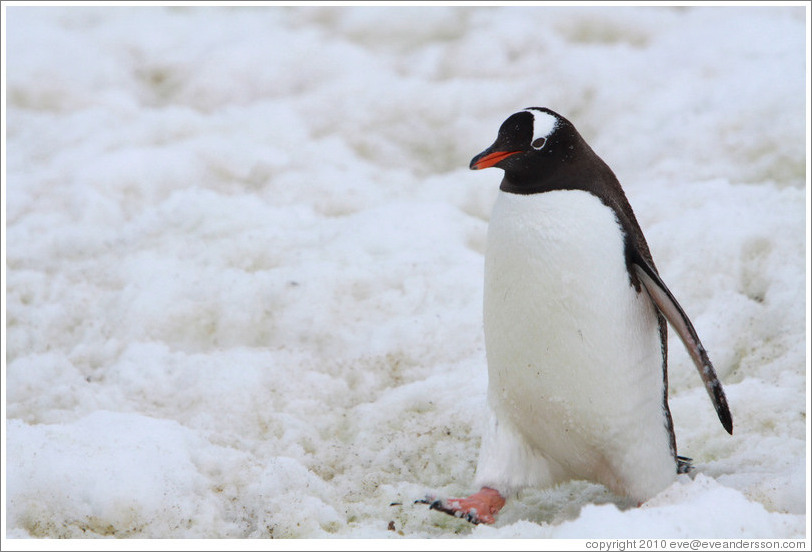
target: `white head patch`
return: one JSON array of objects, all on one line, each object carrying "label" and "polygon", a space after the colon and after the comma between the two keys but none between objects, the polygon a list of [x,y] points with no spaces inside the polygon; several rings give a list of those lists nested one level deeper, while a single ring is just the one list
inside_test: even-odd
[{"label": "white head patch", "polygon": [[547,139],[559,125],[559,120],[554,116],[546,112],[533,109],[529,109],[525,111],[532,114],[534,118],[532,143],[541,138]]}]

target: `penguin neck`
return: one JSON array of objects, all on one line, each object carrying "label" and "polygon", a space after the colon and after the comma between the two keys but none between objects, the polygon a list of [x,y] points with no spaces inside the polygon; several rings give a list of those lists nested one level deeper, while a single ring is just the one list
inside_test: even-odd
[{"label": "penguin neck", "polygon": [[613,174],[606,164],[584,142],[580,142],[571,147],[557,146],[557,158],[552,158],[546,162],[528,161],[511,169],[506,169],[500,187],[502,191],[514,194],[528,195],[558,190],[582,190],[590,192],[601,197],[603,183],[615,179]]},{"label": "penguin neck", "polygon": [[551,179],[547,178],[543,180],[535,179],[525,179],[512,177],[506,173],[501,182],[500,187],[501,191],[512,194],[529,195],[557,190],[573,189],[577,189],[577,186],[573,186],[573,182],[568,182],[563,179]]},{"label": "penguin neck", "polygon": [[624,195],[615,175],[602,159],[585,143],[581,142],[570,148],[559,147],[560,157],[552,162],[533,164],[524,164],[511,170],[506,169],[499,188],[504,192],[514,194],[529,195],[557,190],[583,190],[594,194],[613,207],[618,206],[607,197],[613,189],[621,195]]}]

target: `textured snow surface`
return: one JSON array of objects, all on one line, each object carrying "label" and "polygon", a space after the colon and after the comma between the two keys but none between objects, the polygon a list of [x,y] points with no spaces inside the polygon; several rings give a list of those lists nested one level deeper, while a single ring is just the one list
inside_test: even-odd
[{"label": "textured snow surface", "polygon": [[[806,525],[806,220],[805,7],[588,8],[582,7],[7,7],[6,298],[6,497],[8,537],[386,538],[803,537]],[[671,401],[680,452],[692,457],[697,468],[638,509],[593,483],[577,482],[511,497],[495,526],[475,526],[412,503],[427,493],[450,497],[470,493],[485,416],[486,371],[481,312],[484,238],[501,171],[468,171],[468,161],[492,142],[504,118],[528,106],[548,106],[570,119],[615,172],[626,189],[664,279],[691,317],[725,385],[734,420],[734,436],[724,433],[685,350],[671,331]]]}]

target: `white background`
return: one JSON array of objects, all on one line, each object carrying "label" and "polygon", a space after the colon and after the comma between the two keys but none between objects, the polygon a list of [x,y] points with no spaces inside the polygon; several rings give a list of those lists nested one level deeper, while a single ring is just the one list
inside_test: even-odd
[{"label": "white background", "polygon": [[[522,7],[7,8],[6,292],[7,524],[9,537],[552,537],[803,537],[805,521],[805,166],[805,8],[600,8],[526,6]],[[597,485],[579,482],[511,497],[495,526],[473,526],[412,503],[427,493],[453,497],[470,493],[485,413],[486,370],[481,327],[483,244],[500,170],[469,172],[468,160],[490,144],[505,117],[527,106],[547,106],[569,118],[618,175],[636,212],[662,276],[692,319],[725,385],[734,419],[734,436],[725,434],[683,347],[671,331],[671,401],[680,453],[693,457],[697,470],[637,509]]]}]

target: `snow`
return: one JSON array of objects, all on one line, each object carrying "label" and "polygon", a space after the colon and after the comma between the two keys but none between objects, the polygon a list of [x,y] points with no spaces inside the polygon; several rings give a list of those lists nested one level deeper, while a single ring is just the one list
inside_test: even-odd
[{"label": "snow", "polygon": [[[808,538],[806,238],[806,41],[809,7],[294,6],[238,7],[4,7],[7,47],[5,266],[5,511],[8,537],[381,538]],[[492,143],[504,118],[528,106],[548,106],[570,119],[618,175],[642,225],[661,274],[693,320],[726,388],[735,426],[732,438],[721,427],[689,357],[671,331],[671,400],[680,452],[694,458],[696,469],[639,508],[595,485],[580,481],[512,496],[494,526],[475,526],[412,503],[425,495],[456,496],[470,493],[485,417],[486,372],[481,313],[484,236],[501,172],[468,170],[469,159]]]}]

